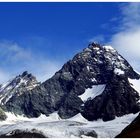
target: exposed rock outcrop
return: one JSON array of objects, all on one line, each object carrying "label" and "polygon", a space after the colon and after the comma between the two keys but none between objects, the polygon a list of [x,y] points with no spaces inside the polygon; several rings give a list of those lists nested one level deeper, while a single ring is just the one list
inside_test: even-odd
[{"label": "exposed rock outcrop", "polygon": [[17,130],[14,130],[6,134],[4,134],[0,135],[0,138],[46,138],[46,136],[43,136],[45,135],[40,132],[34,129],[34,130],[29,131],[16,129]]}]

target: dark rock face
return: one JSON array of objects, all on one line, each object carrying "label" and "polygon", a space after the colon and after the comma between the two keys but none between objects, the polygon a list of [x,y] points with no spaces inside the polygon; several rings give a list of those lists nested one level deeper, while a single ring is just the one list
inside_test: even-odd
[{"label": "dark rock face", "polygon": [[[61,118],[69,118],[81,112],[83,116],[89,120],[95,120],[101,118],[105,121],[109,120],[114,119],[115,116],[121,116],[125,114],[138,112],[140,110],[139,105],[137,102],[139,100],[139,96],[137,92],[131,87],[129,81],[128,83],[128,78],[135,79],[139,79],[140,77],[133,69],[125,59],[115,50],[109,46],[102,46],[94,43],[89,45],[89,47],[85,49],[80,53],[76,54],[73,59],[68,61],[54,76],[40,85],[31,90],[27,90],[22,92],[19,96],[13,95],[3,107],[7,110],[20,114],[24,114],[29,117],[38,117],[41,113],[47,115],[57,110]],[[90,99],[83,101],[79,96],[83,94],[88,88],[92,88],[93,85],[100,85],[105,84],[105,89],[102,94]],[[26,75],[26,72],[21,75]],[[95,94],[94,92],[91,94]]]},{"label": "dark rock face", "polygon": [[35,130],[27,131],[17,129],[15,130],[14,130],[8,133],[9,134],[4,134],[0,135],[0,138],[46,138],[42,133],[34,129]]},{"label": "dark rock face", "polygon": [[97,134],[94,130],[86,133],[83,134],[86,136],[96,138],[99,136]]},{"label": "dark rock face", "polygon": [[87,119],[91,121],[94,120],[98,120],[96,119],[101,118],[105,121],[111,120],[115,119],[115,116],[120,116],[131,113],[137,113],[140,109],[139,105],[138,104],[139,96],[137,92],[131,87],[127,79],[122,78],[117,76],[115,76],[110,79],[110,80],[102,94],[96,97],[92,100],[88,100],[84,105],[82,115]]},{"label": "dark rock face", "polygon": [[7,117],[4,111],[0,108],[0,121],[2,121],[6,120]]},{"label": "dark rock face", "polygon": [[80,109],[81,108],[79,108],[82,103],[82,101],[75,95],[70,95],[66,97],[64,101],[65,102],[62,102],[60,107],[58,113],[60,117],[66,119],[70,117],[68,116],[73,116],[79,113]]},{"label": "dark rock face", "polygon": [[130,123],[132,124],[130,124],[123,130],[122,131],[119,135],[116,136],[116,138],[140,138],[140,114],[134,119],[135,120]]}]

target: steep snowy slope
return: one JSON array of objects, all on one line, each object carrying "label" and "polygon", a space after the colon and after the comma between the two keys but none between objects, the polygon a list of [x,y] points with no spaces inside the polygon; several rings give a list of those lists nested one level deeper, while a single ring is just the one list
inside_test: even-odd
[{"label": "steep snowy slope", "polygon": [[[101,95],[105,88],[105,85],[93,85],[92,88],[90,88],[86,89],[86,90],[83,94],[79,96],[83,102],[85,102],[89,99],[94,99],[95,97],[100,95],[100,93]],[[94,93],[94,94],[93,95],[93,93]]]}]

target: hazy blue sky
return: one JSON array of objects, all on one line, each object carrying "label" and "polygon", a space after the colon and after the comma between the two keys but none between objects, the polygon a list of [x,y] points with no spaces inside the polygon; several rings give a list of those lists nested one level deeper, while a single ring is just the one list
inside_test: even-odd
[{"label": "hazy blue sky", "polygon": [[0,3],[0,71],[0,82],[4,82],[25,70],[27,70],[37,76],[38,80],[44,80],[48,78],[54,74],[61,67],[63,63],[72,58],[76,53],[80,51],[87,46],[90,41],[97,41],[103,44],[110,44],[120,52],[124,57],[128,59],[131,64],[139,71],[140,49],[139,45],[140,43],[140,3],[118,3],[114,2],[110,3],[109,2],[103,3],[65,3],[59,2],[61,3]]}]

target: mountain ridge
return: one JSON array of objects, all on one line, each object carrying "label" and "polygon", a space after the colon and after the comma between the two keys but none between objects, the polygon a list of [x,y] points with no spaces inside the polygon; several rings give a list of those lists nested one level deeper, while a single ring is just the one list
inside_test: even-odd
[{"label": "mountain ridge", "polygon": [[[83,51],[75,55],[72,60],[70,60],[64,64],[62,68],[58,71],[49,79],[45,81],[39,85],[30,90],[22,91],[22,94],[19,96],[14,96],[10,98],[6,104],[1,106],[4,110],[13,112],[17,114],[23,114],[29,117],[37,117],[41,114],[45,114],[47,116],[57,110],[59,115],[62,118],[69,118],[79,113],[80,113],[88,120],[96,120],[100,118],[106,121],[111,120],[115,118],[115,116],[122,116],[126,114],[133,113],[137,113],[140,109],[138,102],[139,98],[138,92],[133,89],[129,83],[128,78],[133,79],[139,79],[140,75],[136,73],[127,61],[114,49],[110,46],[102,46],[96,43],[91,43],[87,48],[83,49]],[[80,96],[82,95],[89,89],[97,88],[98,85],[105,85],[104,90],[98,95],[91,98],[89,97],[84,103]],[[96,94],[94,89],[92,94]]]},{"label": "mountain ridge", "polygon": [[14,93],[14,97],[16,93],[18,97],[19,95],[20,97],[20,93],[21,95],[23,91],[25,91],[30,90],[39,85],[39,83],[36,79],[35,76],[34,76],[30,73],[29,73],[26,71],[25,70],[22,74],[17,76],[11,80],[10,80],[5,84],[1,85],[0,90],[0,103],[2,104],[6,104],[6,103],[13,95]]}]

